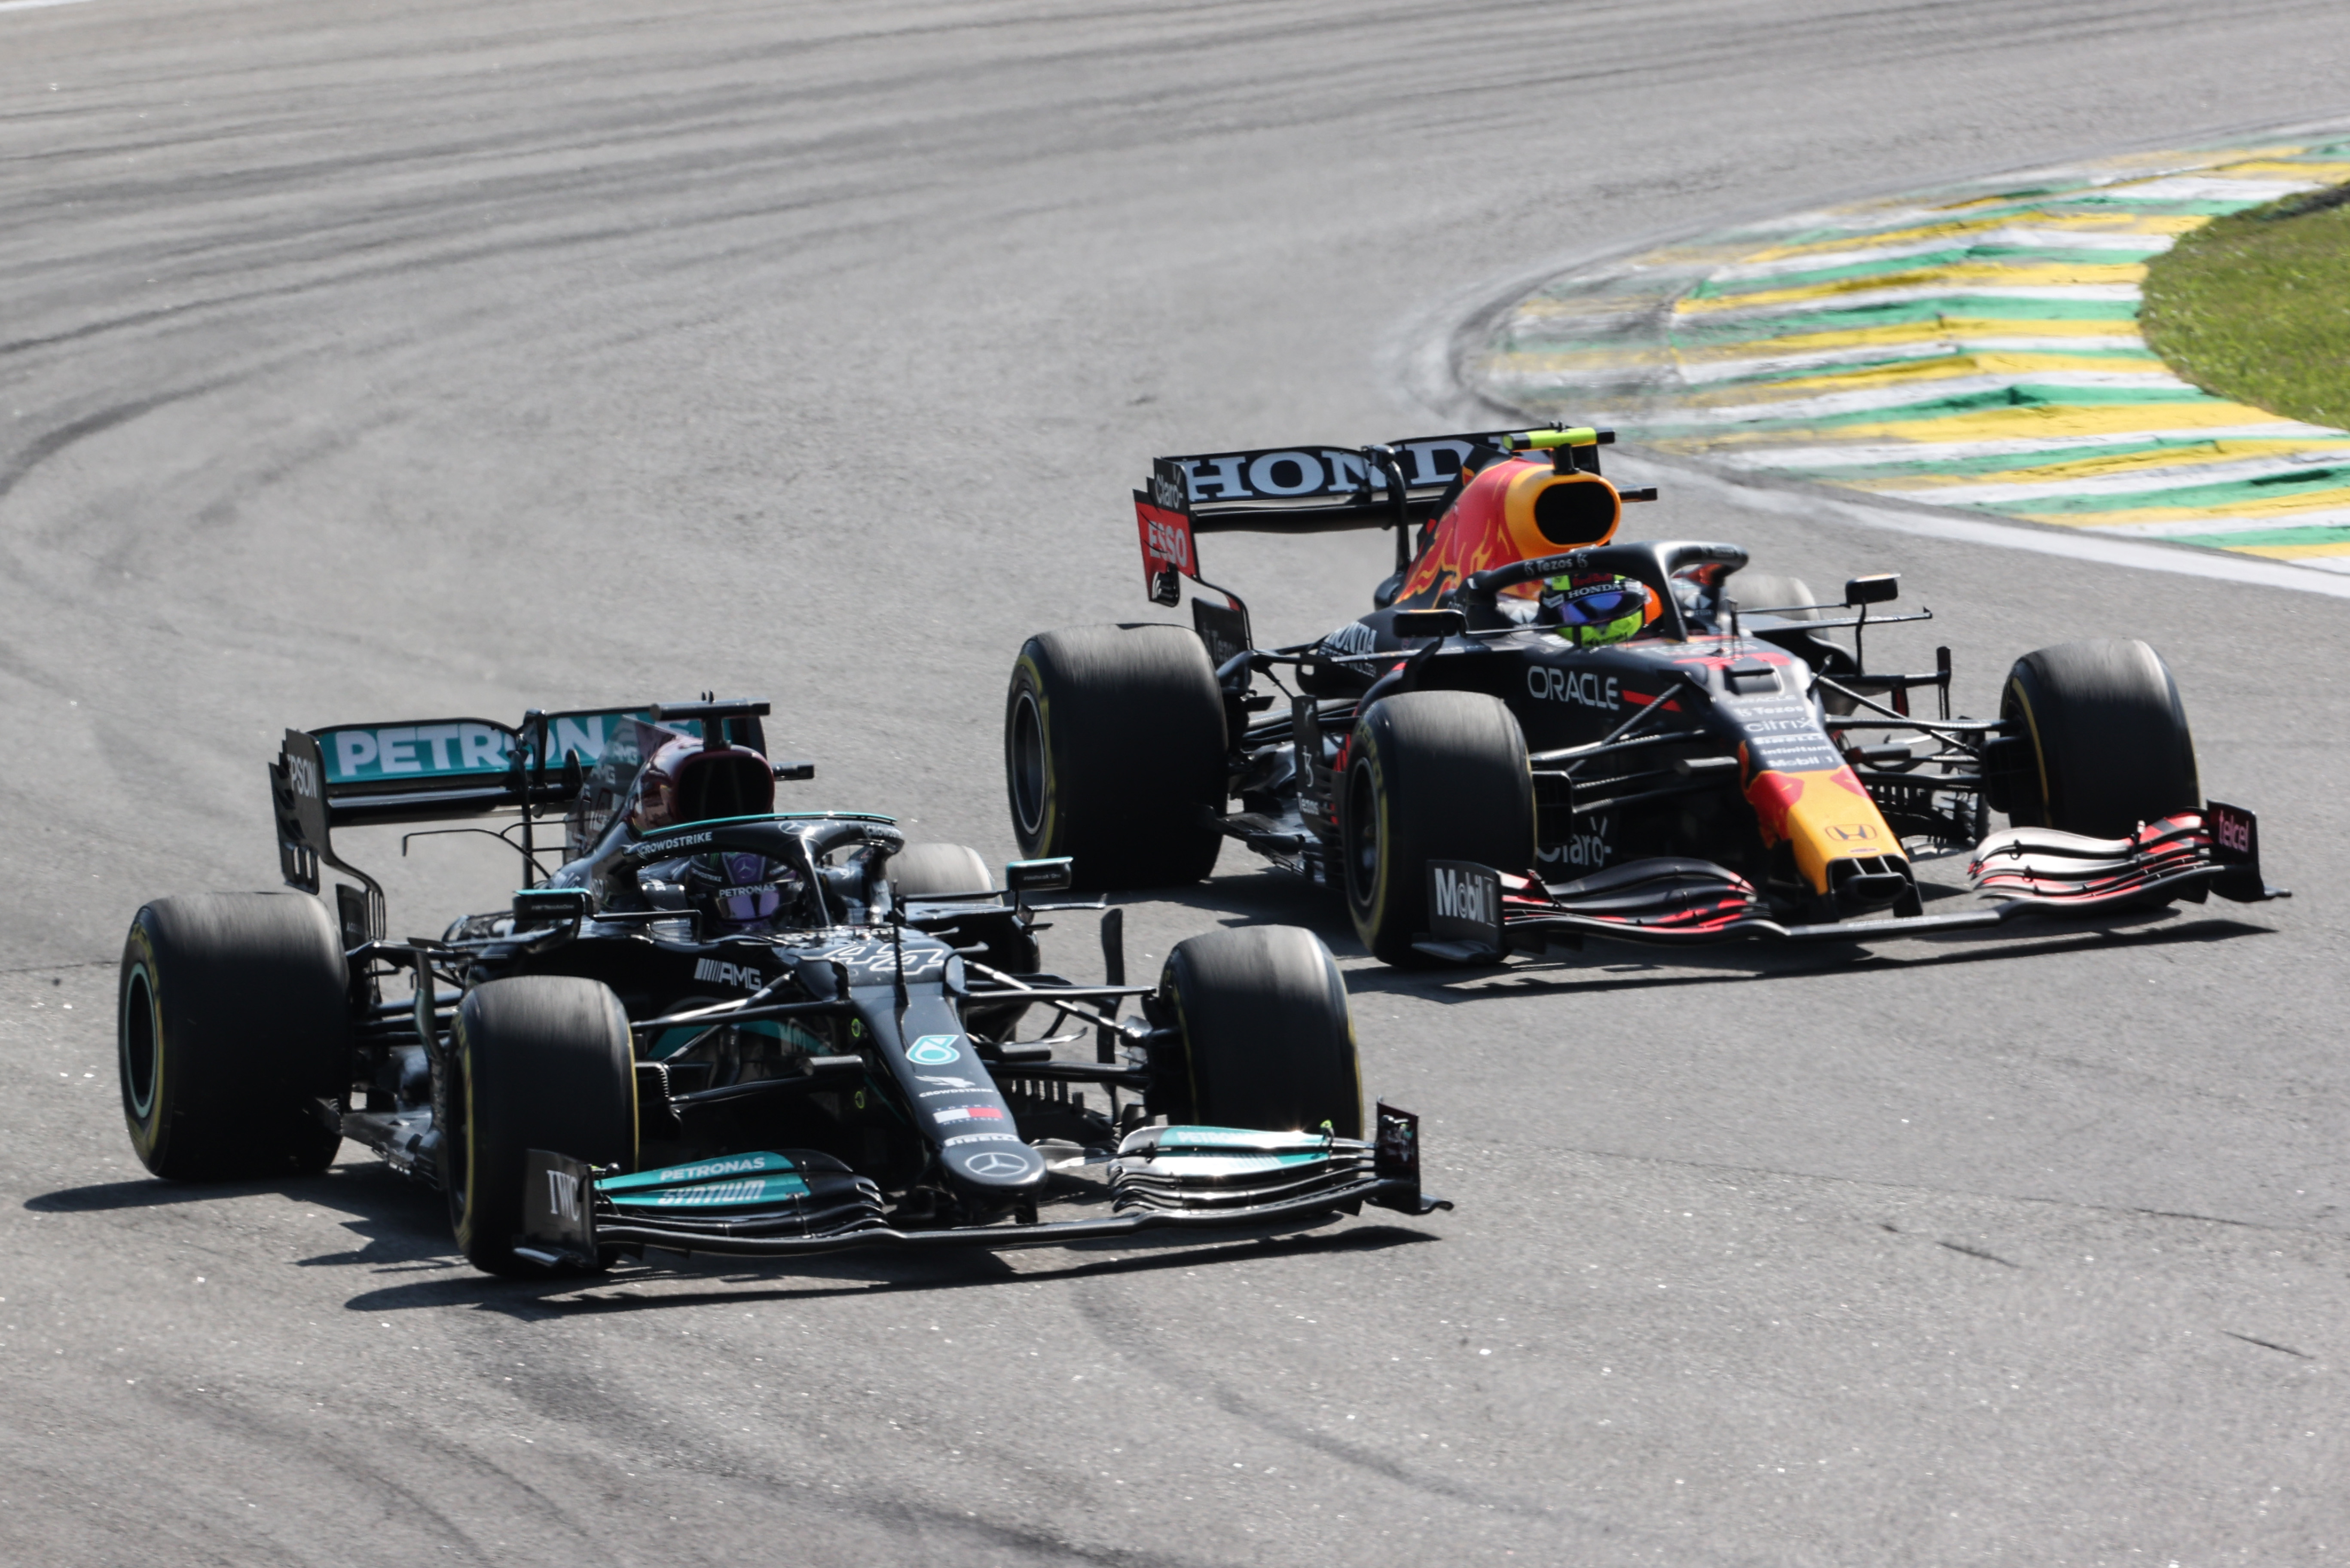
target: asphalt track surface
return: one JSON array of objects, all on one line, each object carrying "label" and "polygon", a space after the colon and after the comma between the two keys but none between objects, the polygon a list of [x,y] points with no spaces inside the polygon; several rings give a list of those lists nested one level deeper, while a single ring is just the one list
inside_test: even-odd
[{"label": "asphalt track surface", "polygon": [[[299,1186],[191,1190],[147,1181],[129,1155],[112,1084],[112,960],[142,898],[275,881],[261,768],[280,727],[729,691],[775,696],[774,732],[823,767],[805,801],[899,810],[919,833],[1009,852],[996,745],[1003,679],[1027,630],[1144,615],[1126,492],[1154,451],[1427,433],[1461,414],[1410,399],[1449,325],[1542,266],[1825,200],[2341,111],[2350,26],[2338,3],[771,5],[94,0],[0,16],[0,1560],[12,1563],[2319,1563],[2350,1556],[2350,1161],[2345,1159],[2344,608],[2336,599],[1894,534],[1694,478],[1636,517],[1651,533],[1732,538],[1814,582],[1896,568],[1958,653],[1960,707],[1985,712],[2012,656],[2076,634],[2148,634],[2184,685],[2210,793],[2259,809],[2282,906],[2211,906],[2106,930],[1663,961],[1633,950],[1443,980],[1368,967],[1329,904],[1235,856],[1200,895],[1133,910],[1136,960],[1220,919],[1313,922],[1347,961],[1370,1086],[1420,1109],[1450,1215],[1224,1246],[624,1272],[591,1286],[489,1282],[455,1262],[437,1203],[359,1156]],[[1362,608],[1384,541],[1210,539],[1210,575],[1243,586],[1268,636],[1307,637]],[[512,886],[490,851],[353,844],[390,875],[395,931],[429,931]],[[1081,919],[1055,933],[1066,968],[1096,973]]]}]

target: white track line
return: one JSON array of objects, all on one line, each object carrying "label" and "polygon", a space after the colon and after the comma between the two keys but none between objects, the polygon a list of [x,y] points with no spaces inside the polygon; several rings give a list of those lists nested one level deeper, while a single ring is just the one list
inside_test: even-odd
[{"label": "white track line", "polygon": [[87,0],[0,0],[0,12],[13,12],[85,3]]}]

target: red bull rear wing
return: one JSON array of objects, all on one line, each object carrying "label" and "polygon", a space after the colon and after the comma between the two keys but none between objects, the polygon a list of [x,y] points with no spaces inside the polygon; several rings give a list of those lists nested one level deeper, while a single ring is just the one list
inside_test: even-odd
[{"label": "red bull rear wing", "polygon": [[[1590,427],[1553,426],[1545,429],[1460,432],[1360,447],[1294,446],[1156,458],[1149,486],[1134,493],[1148,587],[1159,602],[1173,603],[1177,576],[1201,581],[1195,535],[1235,531],[1300,534],[1368,528],[1397,528],[1399,570],[1409,554],[1409,529],[1440,516],[1464,479],[1495,459],[1534,451],[1551,451],[1560,467],[1598,472],[1597,448],[1614,441],[1614,431]],[[1629,492],[1626,499],[1649,499],[1654,492]]]}]

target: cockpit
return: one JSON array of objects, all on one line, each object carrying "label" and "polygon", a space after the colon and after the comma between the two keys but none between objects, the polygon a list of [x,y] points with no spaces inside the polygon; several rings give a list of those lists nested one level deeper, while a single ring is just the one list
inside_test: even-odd
[{"label": "cockpit", "polygon": [[[582,789],[567,826],[570,865],[556,877],[595,887],[600,907],[617,911],[669,910],[698,914],[704,933],[744,933],[811,928],[862,916],[866,877],[858,871],[819,864],[805,856],[776,856],[731,850],[704,850],[645,863],[624,853],[646,836],[697,823],[765,818],[774,814],[778,770],[752,742],[761,738],[754,728],[738,739],[733,722],[715,717],[700,722],[703,735],[688,734],[681,726],[630,718],[619,720]],[[837,883],[829,905],[823,889]]]}]

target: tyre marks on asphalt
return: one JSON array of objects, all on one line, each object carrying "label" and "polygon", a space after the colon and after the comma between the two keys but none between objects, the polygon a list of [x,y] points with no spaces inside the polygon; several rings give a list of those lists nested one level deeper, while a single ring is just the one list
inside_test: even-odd
[{"label": "tyre marks on asphalt", "polygon": [[1889,499],[2253,555],[2350,574],[2350,433],[2288,420],[2206,393],[2174,376],[2140,337],[2136,317],[2148,260],[2214,217],[2350,178],[2350,127],[2035,171],[1759,223],[1551,281],[1507,312],[1469,373],[1485,397],[1544,416],[1605,421],[1659,449],[1746,472],[1831,483]]}]

